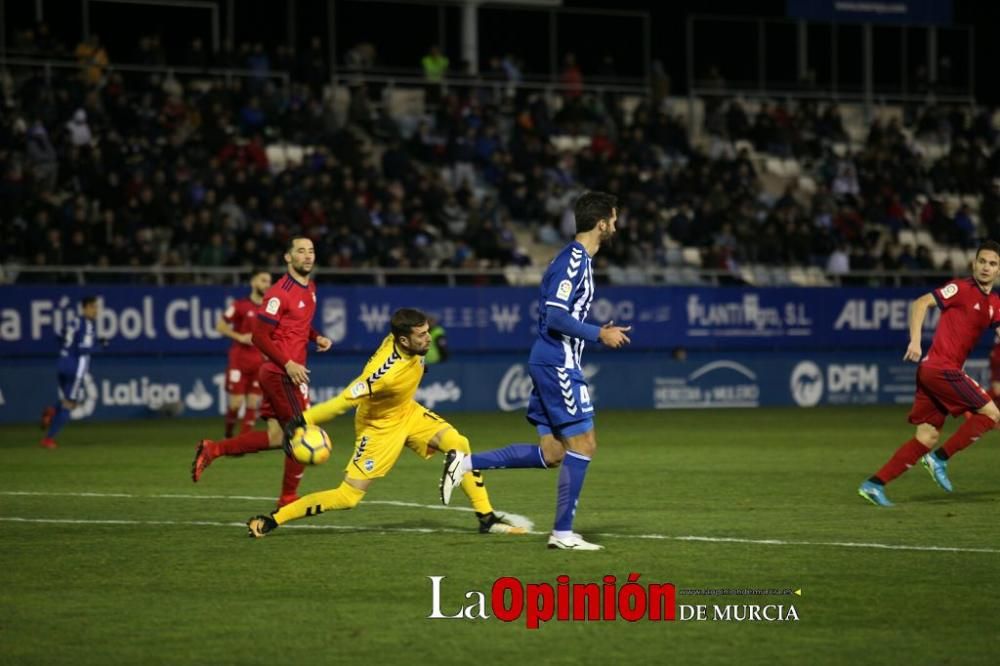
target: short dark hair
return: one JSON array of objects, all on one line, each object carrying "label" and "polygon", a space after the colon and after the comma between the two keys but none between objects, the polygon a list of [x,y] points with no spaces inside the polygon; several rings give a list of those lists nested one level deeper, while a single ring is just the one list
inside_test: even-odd
[{"label": "short dark hair", "polygon": [[395,339],[410,335],[413,328],[417,327],[429,322],[429,318],[426,314],[419,310],[411,308],[400,308],[393,313],[391,320],[391,333]]},{"label": "short dark hair", "polygon": [[81,306],[85,308],[91,305],[96,304],[98,300],[97,296],[92,295],[88,295],[81,298],[80,302]]},{"label": "short dark hair", "polygon": [[1000,243],[992,240],[983,240],[978,247],[976,251],[976,258],[983,251],[991,251],[995,253],[1000,257]]},{"label": "short dark hair", "polygon": [[249,276],[251,280],[260,274],[265,273],[270,274],[270,271],[266,268],[260,266],[251,268],[250,276]]},{"label": "short dark hair", "polygon": [[608,220],[617,206],[617,197],[607,193],[596,191],[587,191],[577,199],[574,209],[576,228],[576,233],[583,233],[593,229],[599,220]]},{"label": "short dark hair", "polygon": [[289,238],[285,249],[285,253],[290,254],[294,249],[294,243],[298,240],[312,240],[308,237],[303,235],[294,235]]}]

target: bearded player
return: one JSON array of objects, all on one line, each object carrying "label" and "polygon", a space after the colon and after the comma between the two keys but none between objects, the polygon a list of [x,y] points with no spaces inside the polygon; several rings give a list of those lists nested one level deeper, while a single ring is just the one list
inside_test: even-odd
[{"label": "bearded player", "polygon": [[[443,418],[415,401],[415,395],[424,372],[425,357],[431,345],[428,317],[418,310],[403,307],[392,315],[390,333],[371,357],[360,375],[338,396],[308,410],[286,430],[290,434],[306,424],[321,424],[355,407],[355,451],[345,470],[344,480],[337,488],[310,494],[267,515],[252,517],[247,524],[250,536],[260,538],[287,522],[329,511],[352,509],[360,503],[371,485],[390,472],[405,446],[426,460],[438,451],[470,451],[469,441]],[[506,516],[494,513],[480,472],[471,470],[459,481],[476,513],[481,533],[504,534],[525,534],[526,528],[514,525]]]},{"label": "bearded player", "polygon": [[262,354],[252,342],[251,328],[258,308],[263,302],[264,295],[271,286],[272,280],[270,273],[262,269],[252,271],[250,283],[251,291],[247,297],[234,301],[226,310],[217,323],[216,330],[233,341],[228,354],[228,365],[226,373],[226,388],[228,400],[225,422],[225,438],[231,438],[241,407],[244,411],[240,434],[253,430],[262,395],[258,378],[258,372],[263,361]]},{"label": "bearded player", "polygon": [[548,468],[560,465],[555,521],[547,546],[554,549],[588,551],[601,550],[603,546],[586,541],[572,528],[588,467],[597,447],[593,405],[586,379],[583,374],[581,360],[586,341],[599,342],[612,349],[618,349],[631,342],[627,334],[631,327],[614,326],[612,321],[600,327],[586,322],[594,295],[592,259],[602,245],[611,242],[616,232],[617,198],[607,193],[592,191],[581,194],[574,207],[576,238],[553,259],[542,278],[537,337],[531,349],[528,366],[533,385],[526,416],[541,438],[538,445],[522,443],[470,455],[458,449],[447,452],[441,482],[441,500],[448,505],[455,482],[472,469]]},{"label": "bearded player", "polygon": [[[289,242],[284,256],[288,272],[265,293],[251,329],[252,342],[265,358],[257,375],[264,398],[260,416],[267,421],[267,431],[252,431],[222,441],[200,440],[192,466],[192,479],[196,482],[215,458],[222,456],[238,456],[267,449],[282,448],[284,426],[301,415],[308,406],[309,371],[306,366],[308,342],[314,341],[318,352],[324,352],[332,346],[331,340],[319,334],[311,325],[316,307],[316,287],[309,277],[315,262],[315,251],[311,239],[294,236]],[[278,502],[279,506],[295,501],[304,466],[285,455],[283,484]]]},{"label": "bearded player", "polygon": [[[947,474],[948,462],[954,455],[972,444],[1000,420],[1000,411],[989,394],[962,370],[967,357],[987,327],[1000,328],[1000,297],[991,290],[1000,272],[1000,244],[985,240],[977,250],[973,266],[973,277],[952,281],[912,302],[909,319],[910,341],[903,360],[918,362],[915,397],[908,421],[916,426],[915,436],[898,449],[887,463],[858,488],[859,495],[874,504],[887,507],[894,505],[885,495],[884,487],[919,460],[942,489],[951,493],[953,486]],[[935,304],[943,309],[929,353],[921,360],[921,332],[927,310]],[[935,450],[943,423],[948,415],[958,416],[970,412],[969,417],[945,443]]]}]

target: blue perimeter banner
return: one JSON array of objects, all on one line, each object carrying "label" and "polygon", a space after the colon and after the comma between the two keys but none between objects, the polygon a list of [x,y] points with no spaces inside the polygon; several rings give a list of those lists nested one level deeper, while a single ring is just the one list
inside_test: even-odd
[{"label": "blue perimeter banner", "polygon": [[[879,349],[906,349],[909,301],[928,290],[917,288],[754,288],[599,287],[589,317],[597,325],[611,320],[633,326],[631,351],[666,350],[681,347],[694,350]],[[53,355],[57,352],[57,334],[75,314],[80,297],[96,293],[102,299],[102,311],[97,323],[98,335],[110,339],[107,355],[225,353],[229,343],[213,328],[230,300],[246,295],[246,288],[193,286],[183,287],[30,287],[0,286],[0,356]],[[320,286],[315,327],[333,340],[338,351],[371,353],[387,332],[392,311],[400,307],[418,307],[437,317],[446,330],[452,351],[482,353],[528,350],[534,339],[539,298],[537,288],[355,287]],[[931,333],[939,317],[939,309],[929,310],[925,332]]]},{"label": "blue perimeter banner", "polygon": [[950,25],[953,21],[953,0],[786,0],[786,13],[790,18],[814,21],[834,22]]},{"label": "blue perimeter banner", "polygon": [[[909,404],[913,396],[916,365],[900,361],[902,353],[760,352],[725,354],[706,352],[691,354],[685,361],[674,361],[669,354],[595,354],[585,358],[584,369],[599,416],[602,409],[751,408],[761,406],[788,406],[811,407],[819,405]],[[74,418],[129,419],[169,415],[198,416],[222,415],[224,407],[224,359],[190,356],[170,358],[95,358],[85,382],[87,397],[74,413]],[[460,411],[512,411],[511,419],[522,419],[532,386],[523,354],[459,356],[443,364],[429,367],[417,395],[418,401],[444,415]],[[9,359],[0,378],[0,423],[31,421],[56,398],[55,362],[39,359]],[[310,361],[312,402],[329,400],[358,375],[366,359],[362,354],[349,357],[315,357]],[[989,365],[985,357],[968,362],[966,371],[984,386],[988,384]],[[532,437],[532,431],[525,421],[525,437]]]}]

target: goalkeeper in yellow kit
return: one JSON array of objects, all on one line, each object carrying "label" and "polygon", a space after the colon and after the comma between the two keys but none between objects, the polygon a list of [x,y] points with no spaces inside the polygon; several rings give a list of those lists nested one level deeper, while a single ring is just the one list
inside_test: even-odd
[{"label": "goalkeeper in yellow kit", "polygon": [[[368,361],[362,373],[339,395],[307,410],[286,428],[286,439],[306,424],[322,424],[355,407],[355,450],[346,467],[344,480],[337,488],[310,494],[283,506],[269,515],[260,515],[250,519],[247,524],[250,536],[260,538],[287,522],[329,511],[351,509],[358,505],[373,482],[391,470],[405,446],[427,460],[437,451],[457,450],[468,455],[470,451],[469,441],[440,416],[416,402],[414,397],[424,371],[424,357],[431,344],[428,317],[417,309],[401,308],[391,318],[391,331]],[[477,470],[465,473],[461,485],[478,517],[480,533],[524,534],[526,529],[511,524],[493,511],[481,473]]]}]

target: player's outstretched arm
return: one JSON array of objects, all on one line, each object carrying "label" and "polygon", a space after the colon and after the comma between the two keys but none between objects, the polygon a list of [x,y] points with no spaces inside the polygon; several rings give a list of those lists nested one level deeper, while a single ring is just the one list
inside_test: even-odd
[{"label": "player's outstretched arm", "polygon": [[360,376],[347,388],[333,398],[310,408],[302,414],[307,424],[319,425],[331,420],[357,406],[360,401],[369,398],[371,394],[367,382]]},{"label": "player's outstretched arm", "polygon": [[909,330],[910,336],[909,343],[903,358],[904,361],[919,362],[922,356],[922,334],[923,324],[928,310],[935,305],[936,301],[933,293],[928,293],[912,301],[909,314]]}]

